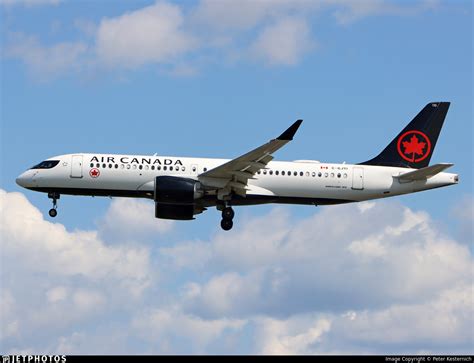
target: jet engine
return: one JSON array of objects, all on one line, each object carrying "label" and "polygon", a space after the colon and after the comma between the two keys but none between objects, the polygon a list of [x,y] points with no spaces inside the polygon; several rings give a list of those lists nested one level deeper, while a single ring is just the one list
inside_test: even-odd
[{"label": "jet engine", "polygon": [[163,219],[188,220],[193,219],[194,215],[202,212],[202,209],[196,206],[196,200],[201,198],[204,194],[200,182],[193,179],[170,176],[159,176],[155,178],[154,202],[155,200],[155,217]]}]

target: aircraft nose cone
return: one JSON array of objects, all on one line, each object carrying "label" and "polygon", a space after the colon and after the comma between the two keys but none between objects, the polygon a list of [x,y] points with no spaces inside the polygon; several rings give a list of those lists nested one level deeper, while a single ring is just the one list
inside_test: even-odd
[{"label": "aircraft nose cone", "polygon": [[28,172],[24,172],[16,178],[16,183],[20,186],[26,188],[32,186],[32,179],[31,175]]},{"label": "aircraft nose cone", "polygon": [[22,173],[21,175],[19,175],[16,179],[16,184],[17,184],[22,187],[25,187],[25,179],[26,179]]}]

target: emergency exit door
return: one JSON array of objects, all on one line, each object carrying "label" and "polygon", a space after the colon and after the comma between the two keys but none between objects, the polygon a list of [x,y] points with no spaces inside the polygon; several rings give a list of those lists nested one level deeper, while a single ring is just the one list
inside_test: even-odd
[{"label": "emergency exit door", "polygon": [[73,178],[82,178],[83,176],[82,170],[83,160],[83,156],[81,155],[73,155],[72,157],[71,168],[71,172],[70,177]]},{"label": "emergency exit door", "polygon": [[364,189],[364,169],[360,167],[354,167],[353,169],[352,188],[353,189],[357,190],[361,190]]}]

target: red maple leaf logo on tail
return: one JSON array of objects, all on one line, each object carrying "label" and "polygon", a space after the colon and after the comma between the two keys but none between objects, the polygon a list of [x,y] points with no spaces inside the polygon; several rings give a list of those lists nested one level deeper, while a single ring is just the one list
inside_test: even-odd
[{"label": "red maple leaf logo on tail", "polygon": [[[399,154],[403,159],[412,163],[417,163],[425,159],[430,155],[431,151],[431,143],[429,137],[424,133],[420,131],[416,130],[411,130],[404,133],[398,138],[397,145],[397,150]],[[402,148],[404,149],[402,152]]]},{"label": "red maple leaf logo on tail", "polygon": [[423,149],[425,148],[426,144],[425,142],[420,142],[416,136],[414,135],[413,134],[409,142],[408,141],[404,141],[402,142],[404,149],[405,147],[404,153],[407,154],[412,154],[412,162],[416,161],[415,160],[415,154],[422,156],[424,153]]}]

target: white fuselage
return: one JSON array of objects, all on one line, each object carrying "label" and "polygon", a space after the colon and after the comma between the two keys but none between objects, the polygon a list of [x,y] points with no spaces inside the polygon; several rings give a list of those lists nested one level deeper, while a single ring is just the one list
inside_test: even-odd
[{"label": "white fuselage", "polygon": [[[265,170],[260,170],[248,184],[247,196],[240,199],[236,205],[267,203],[332,204],[361,201],[410,193],[455,184],[459,181],[457,174],[443,172],[427,179],[405,182],[399,180],[397,176],[413,169],[379,166],[322,163],[315,161],[298,161],[292,162],[270,161]],[[141,197],[146,198],[153,198],[155,177],[164,175],[195,179],[199,179],[198,175],[230,161],[225,159],[100,154],[68,154],[47,159],[60,161],[57,165],[49,169],[29,169],[17,178],[17,183],[25,188],[47,192],[57,192],[61,194]],[[206,205],[216,205],[211,200]]]}]

